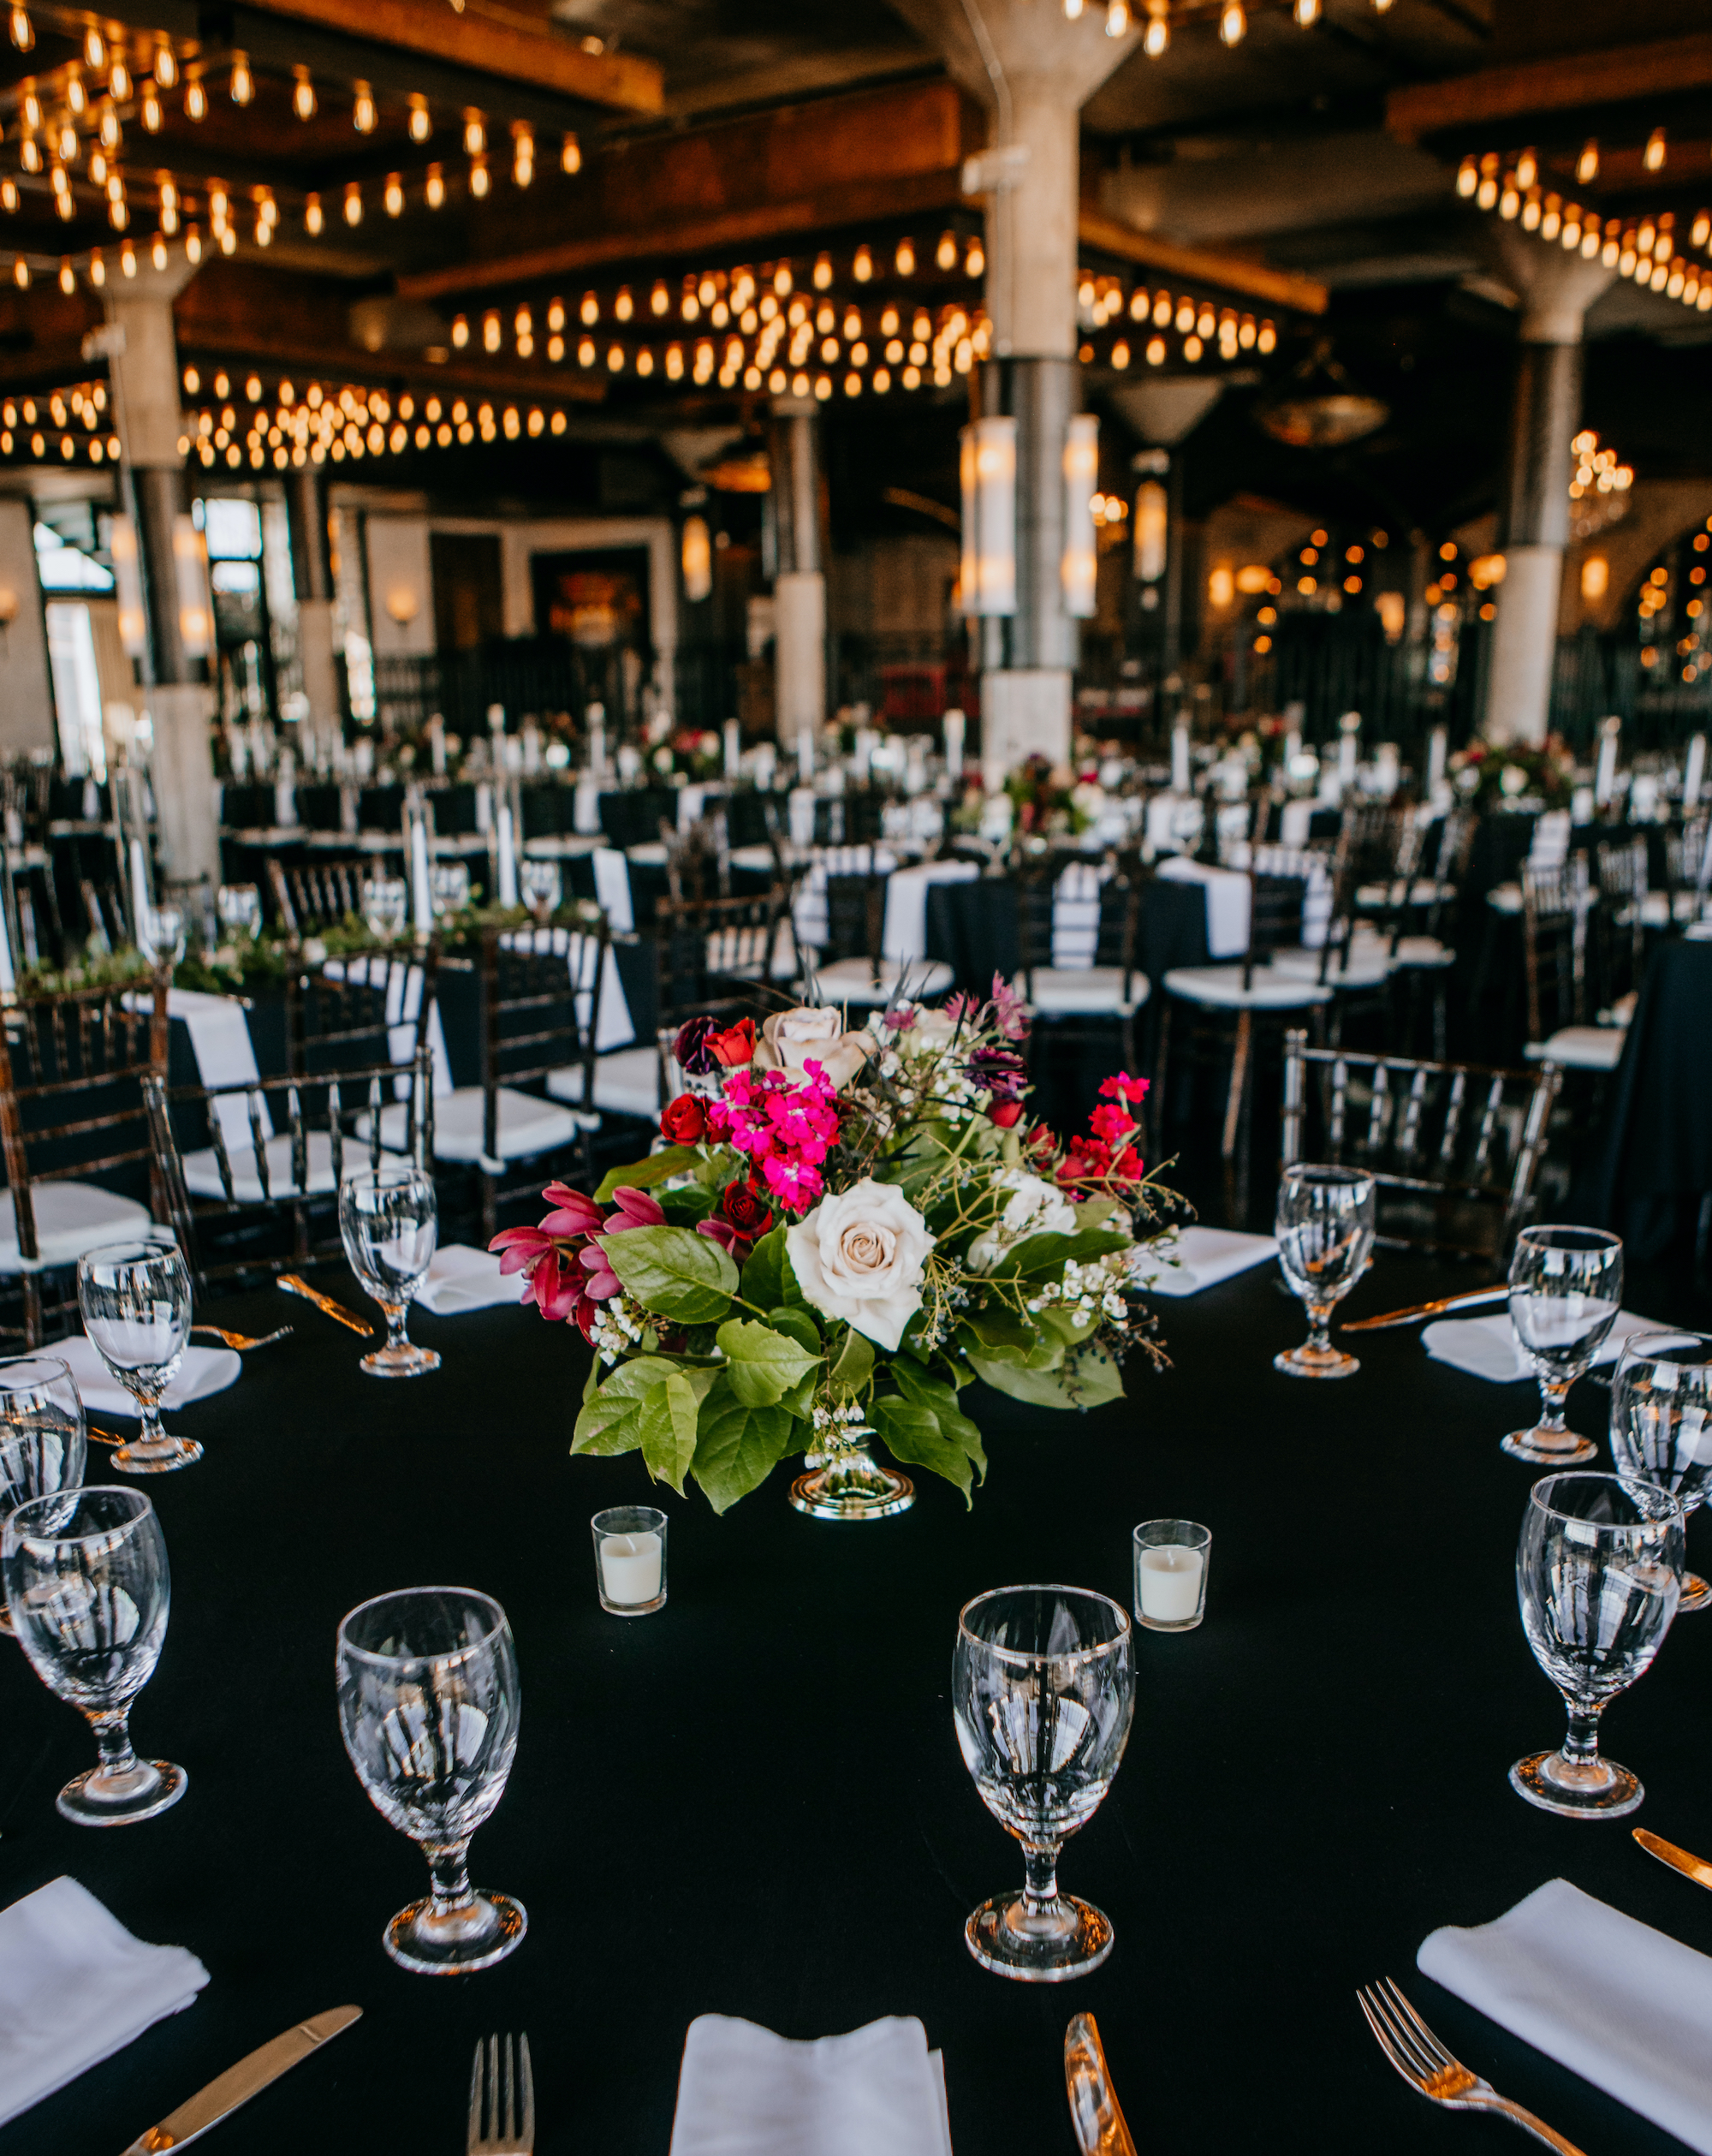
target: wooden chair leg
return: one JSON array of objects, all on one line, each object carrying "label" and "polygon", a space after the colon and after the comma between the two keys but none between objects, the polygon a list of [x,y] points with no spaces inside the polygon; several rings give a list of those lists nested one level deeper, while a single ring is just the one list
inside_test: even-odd
[{"label": "wooden chair leg", "polygon": [[1228,1163],[1234,1157],[1243,1099],[1245,1093],[1251,1042],[1251,1014],[1245,1010],[1238,1015],[1230,1082],[1222,1135],[1222,1155]]},{"label": "wooden chair leg", "polygon": [[1150,1091],[1151,1120],[1150,1142],[1156,1156],[1163,1156],[1166,1146],[1166,1123],[1168,1098],[1168,1056],[1171,1021],[1171,1004],[1168,996],[1165,1000],[1161,1012],[1153,1084]]},{"label": "wooden chair leg", "polygon": [[484,1169],[479,1173],[480,1203],[484,1248],[490,1244],[498,1231],[497,1217],[497,1182],[494,1176]]}]

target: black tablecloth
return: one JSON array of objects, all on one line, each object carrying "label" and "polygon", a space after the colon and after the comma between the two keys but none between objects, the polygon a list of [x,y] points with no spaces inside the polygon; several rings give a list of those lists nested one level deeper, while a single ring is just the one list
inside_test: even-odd
[{"label": "black tablecloth", "polygon": [[[958,2156],[1073,2150],[1060,2059],[1067,2016],[1093,2009],[1138,2145],[1173,2150],[1443,2150],[1497,2129],[1447,2123],[1396,2079],[1356,2011],[1355,1985],[1391,1973],[1461,2057],[1590,2151],[1660,2156],[1679,2146],[1412,1973],[1414,1949],[1436,1924],[1487,1921],[1556,1874],[1711,1952],[1712,1900],[1638,1851],[1625,1824],[1566,1823],[1528,1808],[1506,1784],[1514,1758],[1561,1735],[1562,1708],[1523,1641],[1513,1562],[1531,1474],[1496,1450],[1530,1397],[1430,1364],[1410,1331],[1372,1337],[1354,1381],[1320,1387],[1275,1376],[1269,1358],[1303,1333],[1264,1271],[1163,1310],[1175,1368],[1086,1418],[1042,1414],[972,1392],[993,1468],[972,1510],[930,1478],[908,1516],[858,1528],[813,1522],[788,1510],[782,1474],[724,1519],[670,1498],[669,1605],[630,1623],[597,1610],[587,1520],[598,1507],[649,1495],[639,1462],[565,1456],[586,1365],[580,1343],[522,1311],[413,1324],[447,1359],[437,1378],[390,1386],[360,1378],[351,1337],[271,1290],[223,1305],[229,1321],[295,1325],[229,1391],[171,1419],[208,1444],[201,1466],[151,1482],[173,1561],[174,1607],[161,1665],[134,1713],[139,1742],[189,1770],[186,1799],[154,1823],[99,1834],[61,1821],[53,1793],[94,1756],[84,1725],[0,1642],[0,1902],[70,1872],[141,1937],[189,1945],[212,1976],[198,2002],[0,2133],[0,2156],[108,2156],[240,2056],[303,2015],[352,2000],[366,2018],[257,2099],[211,2145],[255,2156],[461,2147],[471,2046],[490,2030],[528,2029],[539,2084],[539,2155],[664,2156],[687,2023],[716,2010],[805,2038],[907,2012],[942,2050]],[[1108,1802],[1064,1852],[1061,1877],[1115,1919],[1118,1945],[1104,1969],[1070,1986],[1025,1987],[982,1972],[966,1953],[962,1921],[978,1900],[1021,1878],[1017,1850],[980,1803],[954,1743],[948,1692],[957,1610],[972,1593],[1008,1580],[1070,1580],[1128,1598],[1131,1525],[1172,1513],[1206,1521],[1214,1534],[1207,1623],[1177,1638],[1140,1634],[1134,1734]],[[381,1952],[382,1924],[425,1884],[421,1858],[367,1803],[343,1754],[334,1712],[333,1636],[342,1612],[377,1591],[449,1580],[496,1593],[514,1621],[524,1687],[521,1740],[508,1791],[474,1843],[473,1875],[527,1904],[527,1940],[496,1971],[446,1982],[403,1974]],[[1651,1671],[1608,1712],[1608,1744],[1646,1781],[1645,1823],[1707,1854],[1710,1617],[1681,1619]],[[1412,1299],[1447,1276],[1384,1257],[1357,1298],[1370,1311]],[[1605,1396],[1581,1386],[1571,1419],[1596,1427]]]}]

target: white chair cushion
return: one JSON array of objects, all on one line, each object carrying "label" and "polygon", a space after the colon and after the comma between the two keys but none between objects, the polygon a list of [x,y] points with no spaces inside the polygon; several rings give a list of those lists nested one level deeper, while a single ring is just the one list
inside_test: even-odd
[{"label": "white chair cushion", "polygon": [[[152,1224],[146,1206],[93,1184],[71,1181],[33,1182],[31,1197],[41,1268],[74,1264],[87,1249],[140,1235]],[[0,1274],[15,1275],[27,1269],[20,1255],[15,1209],[9,1196],[0,1202]]]},{"label": "white chair cushion", "polygon": [[[330,1135],[324,1132],[306,1133],[306,1182],[300,1193],[293,1182],[292,1146],[289,1133],[281,1134],[265,1142],[264,1157],[268,1179],[267,1196],[273,1198],[330,1194],[336,1188]],[[193,1195],[217,1199],[225,1197],[216,1153],[211,1146],[185,1155],[181,1163],[187,1188]],[[261,1203],[265,1198],[253,1146],[228,1147],[234,1200],[241,1203]],[[347,1141],[351,1162],[366,1161],[366,1147]]]},{"label": "white chair cushion", "polygon": [[1505,883],[1494,887],[1487,895],[1487,903],[1494,910],[1504,914],[1519,915],[1523,908],[1521,888],[1519,883]]},{"label": "white chair cushion", "polygon": [[[1014,993],[1031,1002],[1031,1008],[1040,1015],[1132,1015],[1146,1003],[1151,990],[1147,976],[1133,970],[1127,975],[1128,994],[1125,995],[1126,975],[1121,968],[1091,967],[1081,968],[1036,968],[1031,974],[1018,973],[1013,984]],[[1028,998],[1028,986],[1031,980],[1033,996]]]},{"label": "white chair cushion", "polygon": [[897,992],[904,971],[908,970],[912,992],[918,999],[939,995],[949,989],[954,977],[950,965],[926,959],[904,962],[885,958],[879,965],[877,986],[870,961],[858,958],[841,961],[817,970],[819,984],[826,1002],[876,1005],[888,1004]]},{"label": "white chair cushion", "polygon": [[[1389,970],[1388,947],[1382,941],[1358,939],[1352,950],[1334,950],[1326,962],[1326,985],[1332,988],[1364,989],[1376,986],[1387,979]],[[1307,947],[1280,950],[1272,955],[1271,971],[1292,980],[1314,981],[1319,979],[1323,953]]]},{"label": "white chair cushion", "polygon": [[[574,1142],[580,1132],[577,1117],[550,1101],[502,1086],[497,1092],[496,1148],[498,1162],[525,1158]],[[486,1163],[483,1150],[484,1106],[482,1088],[467,1085],[435,1099],[434,1157],[450,1163]],[[404,1146],[406,1135],[406,1103],[395,1103],[382,1111],[382,1146],[396,1151]],[[358,1135],[367,1138],[367,1113],[356,1119]]]},{"label": "white chair cushion", "polygon": [[1525,1045],[1524,1054],[1530,1062],[1550,1062],[1570,1068],[1601,1070],[1613,1070],[1620,1060],[1627,1033],[1621,1027],[1572,1027],[1560,1029],[1543,1043],[1531,1042]]},{"label": "white chair cushion", "polygon": [[1255,968],[1250,986],[1245,991],[1241,966],[1176,968],[1165,974],[1163,986],[1167,993],[1206,1006],[1239,1010],[1307,1009],[1331,999],[1333,989],[1316,981],[1293,978],[1263,967]]},{"label": "white chair cushion", "polygon": [[[594,1107],[654,1119],[660,1113],[658,1054],[654,1047],[635,1047],[598,1057],[594,1065]],[[549,1093],[556,1100],[580,1104],[582,1099],[584,1070],[580,1063],[550,1072],[545,1081]]]},{"label": "white chair cushion", "polygon": [[1430,935],[1403,936],[1399,940],[1393,961],[1395,968],[1446,968],[1454,964],[1457,953]]},{"label": "white chair cushion", "polygon": [[[1417,879],[1410,890],[1406,902],[1413,906],[1425,906],[1447,902],[1455,896],[1455,886],[1447,883],[1428,879]],[[1376,882],[1358,887],[1356,896],[1357,907],[1371,910],[1391,903],[1395,886],[1391,882]]]}]

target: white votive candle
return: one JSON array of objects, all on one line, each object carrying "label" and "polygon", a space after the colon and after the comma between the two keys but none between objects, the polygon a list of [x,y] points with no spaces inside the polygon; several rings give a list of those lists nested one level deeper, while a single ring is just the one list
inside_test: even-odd
[{"label": "white votive candle", "polygon": [[660,1593],[663,1557],[662,1540],[656,1532],[605,1535],[599,1545],[603,1587],[608,1600],[630,1607],[656,1600]]},{"label": "white votive candle", "polygon": [[1204,1560],[1200,1551],[1180,1545],[1159,1545],[1142,1550],[1138,1563],[1142,1617],[1161,1624],[1184,1623],[1194,1618],[1199,1607]]}]

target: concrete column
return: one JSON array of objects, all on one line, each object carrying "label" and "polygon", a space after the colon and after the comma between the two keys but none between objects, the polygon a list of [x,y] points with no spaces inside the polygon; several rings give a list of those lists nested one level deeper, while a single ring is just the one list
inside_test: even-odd
[{"label": "concrete column", "polygon": [[771,434],[772,511],[776,539],[775,616],[776,718],[780,743],[791,750],[804,730],[817,733],[826,717],[827,676],[824,507],[818,441],[818,407],[808,400],[782,398],[774,402]]},{"label": "concrete column", "polygon": [[1499,539],[1507,562],[1504,580],[1497,589],[1483,718],[1483,732],[1493,741],[1542,741],[1548,733],[1564,549],[1567,543],[1571,444],[1580,418],[1583,325],[1586,310],[1610,283],[1615,272],[1501,228],[1496,235],[1506,274],[1523,301]]},{"label": "concrete column", "polygon": [[342,732],[343,717],[337,670],[335,663],[334,599],[329,546],[324,478],[314,467],[290,469],[284,479],[288,533],[298,615],[297,629],[299,663],[313,730]]},{"label": "concrete column", "polygon": [[28,499],[0,498],[0,754],[16,755],[55,744],[56,728],[41,595],[34,548],[32,505]]}]

